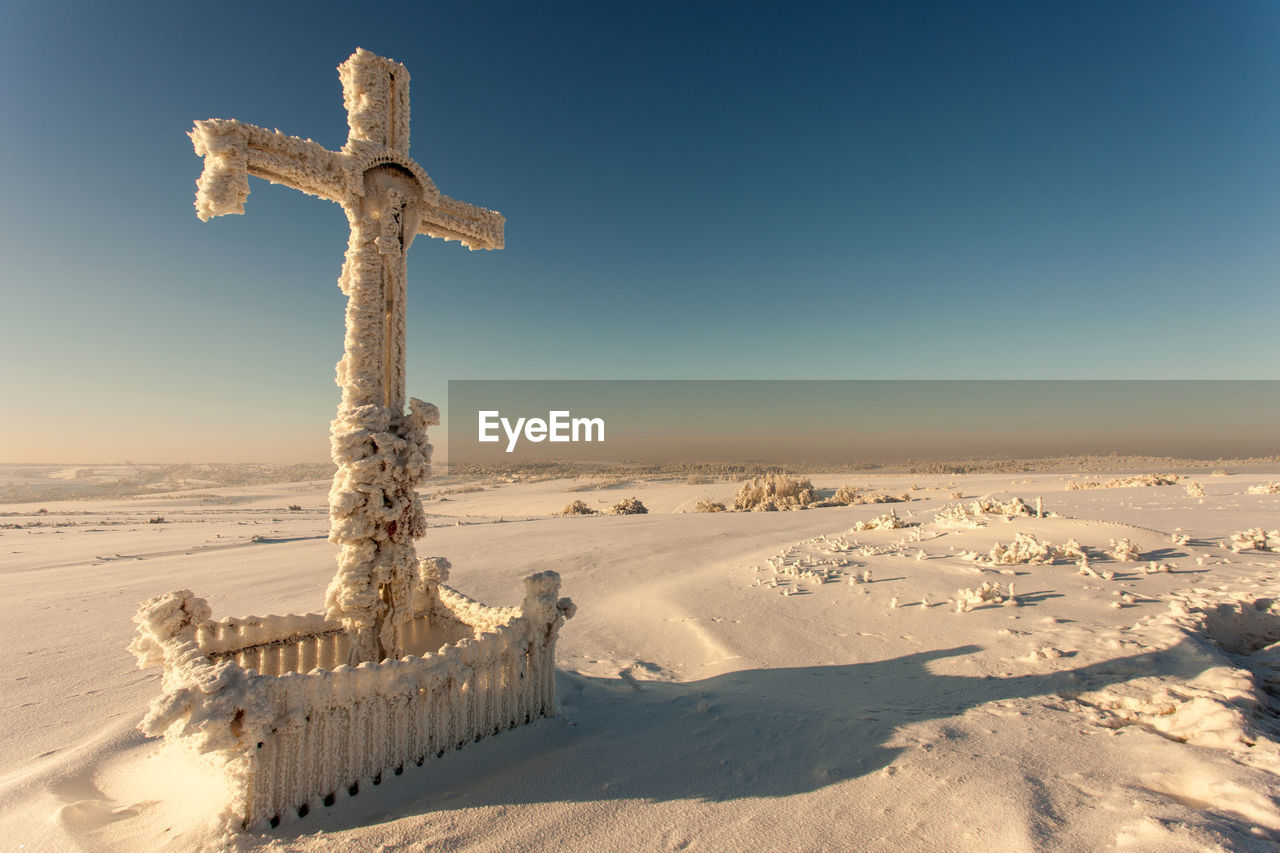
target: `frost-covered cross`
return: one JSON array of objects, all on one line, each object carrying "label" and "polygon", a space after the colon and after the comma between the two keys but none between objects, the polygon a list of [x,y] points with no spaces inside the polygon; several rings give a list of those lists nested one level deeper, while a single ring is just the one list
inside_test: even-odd
[{"label": "frost-covered cross", "polygon": [[336,370],[343,397],[331,429],[332,455],[338,468],[330,495],[331,541],[339,545],[338,570],[326,593],[327,616],[344,621],[352,638],[350,664],[401,655],[401,629],[410,615],[410,597],[418,565],[412,539],[425,533],[425,520],[415,486],[429,470],[431,448],[425,430],[440,421],[436,407],[411,398],[405,414],[406,254],[416,234],[460,241],[471,249],[502,249],[505,219],[499,213],[444,197],[421,167],[409,157],[409,75],[403,65],[360,49],[339,67],[349,125],[349,139],[339,152],[330,151],[315,142],[231,120],[197,121],[191,135],[196,153],[204,157],[204,170],[197,183],[196,206],[200,219],[244,211],[249,174],[342,204],[350,225],[350,239],[338,285],[347,297],[345,353]]}]

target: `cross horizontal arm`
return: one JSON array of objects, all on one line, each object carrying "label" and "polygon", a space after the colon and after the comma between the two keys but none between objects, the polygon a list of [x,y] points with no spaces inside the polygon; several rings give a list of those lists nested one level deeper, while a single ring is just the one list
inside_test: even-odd
[{"label": "cross horizontal arm", "polygon": [[435,199],[428,201],[420,221],[419,233],[436,238],[459,241],[472,250],[481,249],[495,250],[504,248],[504,234],[505,218],[501,213],[440,195]]},{"label": "cross horizontal arm", "polygon": [[224,214],[242,214],[249,191],[247,176],[252,175],[339,203],[343,202],[345,195],[344,155],[326,149],[318,143],[233,120],[211,119],[197,122],[190,136],[197,154],[204,157],[204,169],[197,183],[196,207],[200,220]]}]

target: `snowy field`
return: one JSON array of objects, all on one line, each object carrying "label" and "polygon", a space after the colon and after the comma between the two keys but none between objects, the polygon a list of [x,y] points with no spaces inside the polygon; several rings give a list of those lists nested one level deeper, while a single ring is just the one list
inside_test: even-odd
[{"label": "snowy field", "polygon": [[[1280,527],[1280,467],[1188,472],[1172,485],[1071,489],[1069,485],[1121,474],[813,475],[822,497],[847,484],[912,500],[783,512],[693,512],[702,498],[733,505],[736,483],[634,482],[593,491],[566,479],[461,490],[425,502],[432,529],[417,550],[452,560],[451,586],[490,604],[518,604],[524,575],[554,568],[579,612],[562,630],[558,654],[559,715],[491,737],[313,809],[266,832],[224,837],[218,815],[221,794],[192,763],[134,729],[159,690],[158,670],[139,671],[127,649],[138,603],[155,594],[185,587],[208,599],[216,617],[316,611],[334,569],[334,547],[326,542],[328,481],[196,487],[194,491],[0,505],[0,704],[0,836],[6,850],[488,850],[1274,850],[1280,841],[1280,584],[1280,543],[1265,534]],[[575,498],[601,510],[634,495],[648,507],[648,515],[555,516]],[[856,530],[892,510],[903,527]]]}]

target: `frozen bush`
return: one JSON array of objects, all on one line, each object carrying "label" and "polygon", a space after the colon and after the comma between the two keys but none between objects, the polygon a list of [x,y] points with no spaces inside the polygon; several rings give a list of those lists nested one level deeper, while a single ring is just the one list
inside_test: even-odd
[{"label": "frozen bush", "polygon": [[1052,514],[1043,512],[1041,500],[1037,497],[1036,508],[1032,507],[1019,497],[1014,497],[1006,501],[988,496],[973,501],[967,505],[957,503],[945,506],[936,514],[934,521],[945,527],[979,527],[984,525],[983,516],[988,515],[1041,517]]},{"label": "frozen bush", "polygon": [[1039,541],[1034,535],[1020,532],[1016,534],[1014,540],[1007,545],[996,543],[988,554],[990,562],[998,564],[1016,564],[1025,563],[1030,564],[1051,563],[1053,559],[1052,547],[1049,543]]},{"label": "frozen bush", "polygon": [[1174,474],[1147,474],[1113,479],[1103,482],[1093,481],[1073,482],[1068,485],[1068,490],[1078,490],[1157,486],[1172,485],[1181,479],[1180,475]]},{"label": "frozen bush", "polygon": [[1056,557],[1071,560],[1078,560],[1082,559],[1087,561],[1087,553],[1084,547],[1076,540],[1072,537],[1065,545],[1055,548],[1054,551]]},{"label": "frozen bush", "polygon": [[694,508],[695,512],[723,512],[727,510],[725,504],[704,497],[698,500]]},{"label": "frozen bush", "polygon": [[961,527],[975,528],[983,526],[985,522],[981,520],[980,513],[976,513],[962,503],[947,504],[934,515],[934,522],[942,527],[956,528]]},{"label": "frozen bush", "polygon": [[786,474],[767,474],[747,480],[739,489],[734,500],[734,509],[741,511],[769,511],[781,509],[798,509],[816,502],[816,492],[810,480],[794,478]]},{"label": "frozen bush", "polygon": [[831,499],[832,503],[847,505],[853,503],[858,496],[859,492],[858,488],[848,485],[841,485]]},{"label": "frozen bush", "polygon": [[638,498],[634,497],[628,497],[611,508],[610,514],[616,515],[639,514],[647,514],[648,510]]},{"label": "frozen bush", "polygon": [[[957,597],[953,600],[956,613],[967,612],[976,606],[986,603],[1003,604],[1006,600],[999,583],[985,582],[979,587],[970,589],[958,589]],[[1013,584],[1009,583],[1008,601],[1013,601]]]},{"label": "frozen bush", "polygon": [[971,511],[975,514],[989,514],[1009,516],[1032,516],[1036,514],[1034,509],[1028,505],[1019,497],[1014,497],[1005,502],[993,497],[985,497],[974,501],[971,505]]},{"label": "frozen bush", "polygon": [[1193,497],[1205,497],[1203,486],[1196,481],[1188,481],[1184,487],[1187,495]]},{"label": "frozen bush", "polygon": [[578,515],[591,515],[598,514],[598,511],[589,507],[585,502],[579,499],[572,502],[563,509],[559,514],[563,516]]},{"label": "frozen bush", "polygon": [[858,532],[870,530],[889,530],[902,528],[908,526],[899,519],[895,512],[891,511],[890,513],[884,514],[871,519],[856,522],[851,529]]},{"label": "frozen bush", "polygon": [[1238,553],[1245,550],[1272,551],[1280,550],[1280,530],[1267,531],[1262,528],[1252,528],[1245,531],[1238,532],[1232,535],[1230,546],[1231,550]]},{"label": "frozen bush", "polygon": [[1280,482],[1275,482],[1268,484],[1262,484],[1251,486],[1246,490],[1246,494],[1255,495],[1280,494]]},{"label": "frozen bush", "polygon": [[1141,557],[1141,551],[1127,538],[1123,538],[1117,541],[1113,539],[1109,541],[1111,549],[1110,556],[1115,560],[1121,562],[1131,562],[1138,561]]},{"label": "frozen bush", "polygon": [[831,498],[823,502],[824,505],[862,505],[884,503],[906,502],[911,500],[909,494],[904,493],[896,495],[880,492],[862,492],[859,488],[849,485],[842,485]]}]

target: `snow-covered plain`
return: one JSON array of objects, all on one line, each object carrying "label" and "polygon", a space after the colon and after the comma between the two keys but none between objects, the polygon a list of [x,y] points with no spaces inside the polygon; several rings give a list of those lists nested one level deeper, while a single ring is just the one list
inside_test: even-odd
[{"label": "snow-covered plain", "polygon": [[[1230,548],[1233,533],[1280,528],[1280,495],[1257,488],[1280,480],[1274,466],[1212,477],[1201,471],[1174,485],[1071,490],[1071,482],[1110,479],[1115,474],[929,475],[818,474],[811,479],[824,496],[846,483],[913,498],[910,502],[778,512],[693,512],[702,498],[733,505],[735,483],[638,482],[593,491],[565,479],[460,491],[425,501],[430,527],[417,552],[451,559],[453,586],[492,605],[518,604],[525,575],[553,568],[580,609],[560,634],[557,716],[492,737],[309,811],[261,834],[224,835],[218,815],[221,794],[192,763],[135,730],[159,686],[158,670],[139,671],[127,650],[139,601],[184,587],[208,599],[216,617],[314,612],[334,571],[334,547],[326,541],[328,481],[200,488],[193,492],[0,505],[0,703],[0,836],[8,850],[175,850],[225,847],[273,850],[1107,850],[1272,850],[1280,841],[1280,581],[1280,553]],[[935,512],[987,496],[1042,503],[1047,517]],[[1060,549],[1050,562],[996,562],[1020,533]],[[555,516],[574,498],[603,510],[634,494],[650,511],[644,515]],[[906,527],[853,531],[891,508]]]}]

